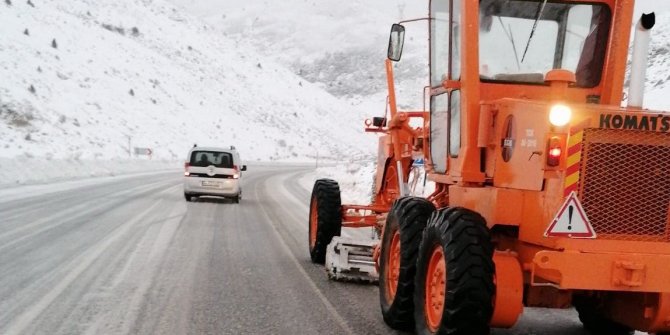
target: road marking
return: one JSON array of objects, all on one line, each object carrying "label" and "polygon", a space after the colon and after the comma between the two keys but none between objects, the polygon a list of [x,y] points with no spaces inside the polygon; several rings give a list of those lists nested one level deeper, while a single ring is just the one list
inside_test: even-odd
[{"label": "road marking", "polygon": [[[318,297],[322,302],[326,308],[331,314],[342,329],[348,334],[356,334],[353,330],[335,308],[323,294],[312,280],[311,278],[303,268],[297,259],[273,224],[270,224],[270,226],[280,242],[281,246],[290,257],[291,260],[301,274],[302,274]],[[259,205],[261,211],[266,218],[266,222],[272,222],[271,217],[263,205]],[[256,183],[254,190],[257,195],[259,194],[258,190],[260,183]]]},{"label": "road marking", "polygon": [[[85,203],[69,208],[57,213],[18,227],[0,234],[0,240],[4,239],[11,235],[15,235],[12,240],[2,244],[0,250],[4,250],[21,242],[26,239],[41,233],[47,230],[90,214],[110,204],[102,201],[98,201],[96,206],[92,207],[90,203]],[[142,185],[129,189],[123,190],[110,194],[102,195],[94,200],[97,200],[131,194],[145,192],[152,189],[159,189],[163,187],[164,181],[161,181],[146,185]],[[15,236],[25,231],[29,233],[19,237]],[[178,186],[176,185],[169,188]]]},{"label": "road marking", "polygon": [[[102,325],[107,325],[110,320],[118,320],[117,328],[123,330],[118,333],[127,334],[132,333],[132,329],[140,314],[140,310],[152,285],[162,263],[162,257],[172,241],[181,222],[186,214],[186,205],[173,207],[161,222],[160,228],[156,234],[152,234],[147,230],[137,244],[120,271],[111,282],[111,289],[116,290],[124,281],[133,283],[135,273],[131,273],[131,269],[138,264],[142,264],[142,275],[146,279],[138,280],[139,284],[135,286],[132,293],[124,296],[122,305],[107,311],[104,315],[98,316],[94,322],[85,333],[90,335],[105,333],[105,329],[101,329]],[[182,185],[176,185],[160,193],[170,193]],[[149,250],[144,249],[140,251],[145,245]],[[137,258],[145,258],[139,262]],[[178,199],[183,199],[180,193]]]},{"label": "road marking", "polygon": [[8,328],[6,334],[20,334],[24,332],[26,327],[30,326],[33,320],[35,319],[69,287],[77,278],[115,242],[125,234],[134,225],[141,221],[145,216],[156,208],[163,201],[158,201],[144,211],[137,215],[121,226],[110,236],[102,242],[90,248],[72,261],[71,264],[78,264],[46,294],[38,301],[16,318],[14,323]]}]

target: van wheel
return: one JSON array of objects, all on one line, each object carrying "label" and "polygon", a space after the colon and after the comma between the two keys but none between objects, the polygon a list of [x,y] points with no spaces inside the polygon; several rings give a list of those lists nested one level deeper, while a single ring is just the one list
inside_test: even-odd
[{"label": "van wheel", "polygon": [[234,203],[239,204],[240,202],[240,195],[233,197],[232,199]]},{"label": "van wheel", "polygon": [[416,258],[423,231],[430,216],[435,210],[434,205],[425,199],[417,197],[404,197],[395,201],[384,226],[383,239],[381,243],[379,278],[379,289],[381,310],[384,321],[392,328],[400,330],[411,330],[414,326],[413,312],[414,308],[413,296],[414,292],[414,279],[416,271]]},{"label": "van wheel", "polygon": [[342,226],[341,199],[339,185],[336,181],[328,179],[320,179],[315,182],[312,193],[310,205],[309,224],[309,250],[311,259],[313,263],[324,264],[327,250],[327,245],[331,242],[333,237],[340,235]]},{"label": "van wheel", "polygon": [[191,202],[193,197],[194,196],[184,193],[185,200],[188,202]]},{"label": "van wheel", "polygon": [[436,212],[432,215],[424,232],[418,255],[414,297],[416,334],[488,335],[490,331],[489,323],[493,313],[493,298],[495,294],[494,278],[493,247],[489,232],[484,219],[478,213],[462,208],[448,208]]}]

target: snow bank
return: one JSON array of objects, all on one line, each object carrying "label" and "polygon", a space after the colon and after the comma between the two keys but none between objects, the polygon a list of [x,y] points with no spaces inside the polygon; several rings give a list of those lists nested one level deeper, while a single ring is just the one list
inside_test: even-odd
[{"label": "snow bank", "polygon": [[137,159],[117,160],[88,160],[66,159],[54,159],[18,157],[16,158],[0,158],[0,188],[4,189],[14,186],[52,182],[67,180],[84,179],[94,177],[114,176],[135,173],[154,173],[160,171],[174,171],[177,175],[183,168],[183,161]]},{"label": "snow bank", "polygon": [[302,187],[311,192],[313,185],[316,180],[325,178],[334,180],[339,183],[341,192],[342,202],[346,204],[359,204],[364,205],[370,203],[372,191],[373,180],[375,173],[376,163],[372,161],[358,161],[356,162],[351,162],[323,165],[316,168],[314,172],[304,175],[299,181]]},{"label": "snow bank", "polygon": [[[314,182],[318,179],[325,178],[332,179],[338,182],[340,186],[342,201],[345,204],[350,204],[367,205],[372,201],[373,185],[376,173],[376,161],[351,161],[353,162],[341,163],[318,167],[313,173],[307,174],[300,179],[300,183],[302,187],[311,192]],[[418,166],[416,169],[411,171],[409,179],[411,185],[416,178],[415,185],[410,195],[427,197],[434,191],[434,183],[426,181],[423,166]]]}]

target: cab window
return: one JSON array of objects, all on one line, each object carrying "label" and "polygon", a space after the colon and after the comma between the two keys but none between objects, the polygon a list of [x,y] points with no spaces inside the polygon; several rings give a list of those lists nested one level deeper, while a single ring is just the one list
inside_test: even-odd
[{"label": "cab window", "polygon": [[227,152],[207,151],[192,151],[189,163],[191,166],[202,167],[206,167],[212,165],[218,168],[233,168],[233,158],[232,154]]},{"label": "cab window", "polygon": [[480,77],[482,81],[544,84],[544,75],[552,69],[564,69],[576,73],[578,87],[595,87],[600,83],[608,37],[611,15],[609,8],[603,4],[579,4],[548,1],[545,6],[544,1],[516,0],[507,1],[484,0],[480,1],[480,34],[479,38],[480,56]]},{"label": "cab window", "polygon": [[450,15],[449,13],[450,1],[431,1],[430,25],[431,45],[430,62],[431,66],[430,71],[430,82],[432,87],[437,87],[441,85],[444,80],[449,79],[450,41]]}]

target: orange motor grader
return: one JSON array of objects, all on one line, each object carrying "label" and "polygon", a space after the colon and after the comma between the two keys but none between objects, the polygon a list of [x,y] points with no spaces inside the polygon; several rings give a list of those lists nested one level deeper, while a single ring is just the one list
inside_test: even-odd
[{"label": "orange motor grader", "polygon": [[[314,183],[309,218],[309,248],[313,262],[324,263],[328,246],[344,227],[376,227],[382,237],[372,258],[378,266],[380,301],[384,321],[391,327],[423,334],[487,335],[491,327],[512,327],[525,307],[576,308],[583,326],[594,334],[628,334],[635,330],[670,335],[670,114],[642,109],[646,56],[654,14],[644,15],[634,24],[635,38],[627,106],[621,108],[634,3],[630,0],[431,0],[427,21],[430,37],[429,111],[405,112],[396,111],[391,62],[401,59],[405,27],[392,25],[387,64],[390,116],[368,123],[367,131],[381,132],[374,201],[367,206],[341,205],[338,183],[323,179]],[[408,196],[409,170],[418,150],[425,154],[428,179],[436,183],[435,191],[425,198]],[[409,127],[410,118],[423,118],[423,129]]]}]

